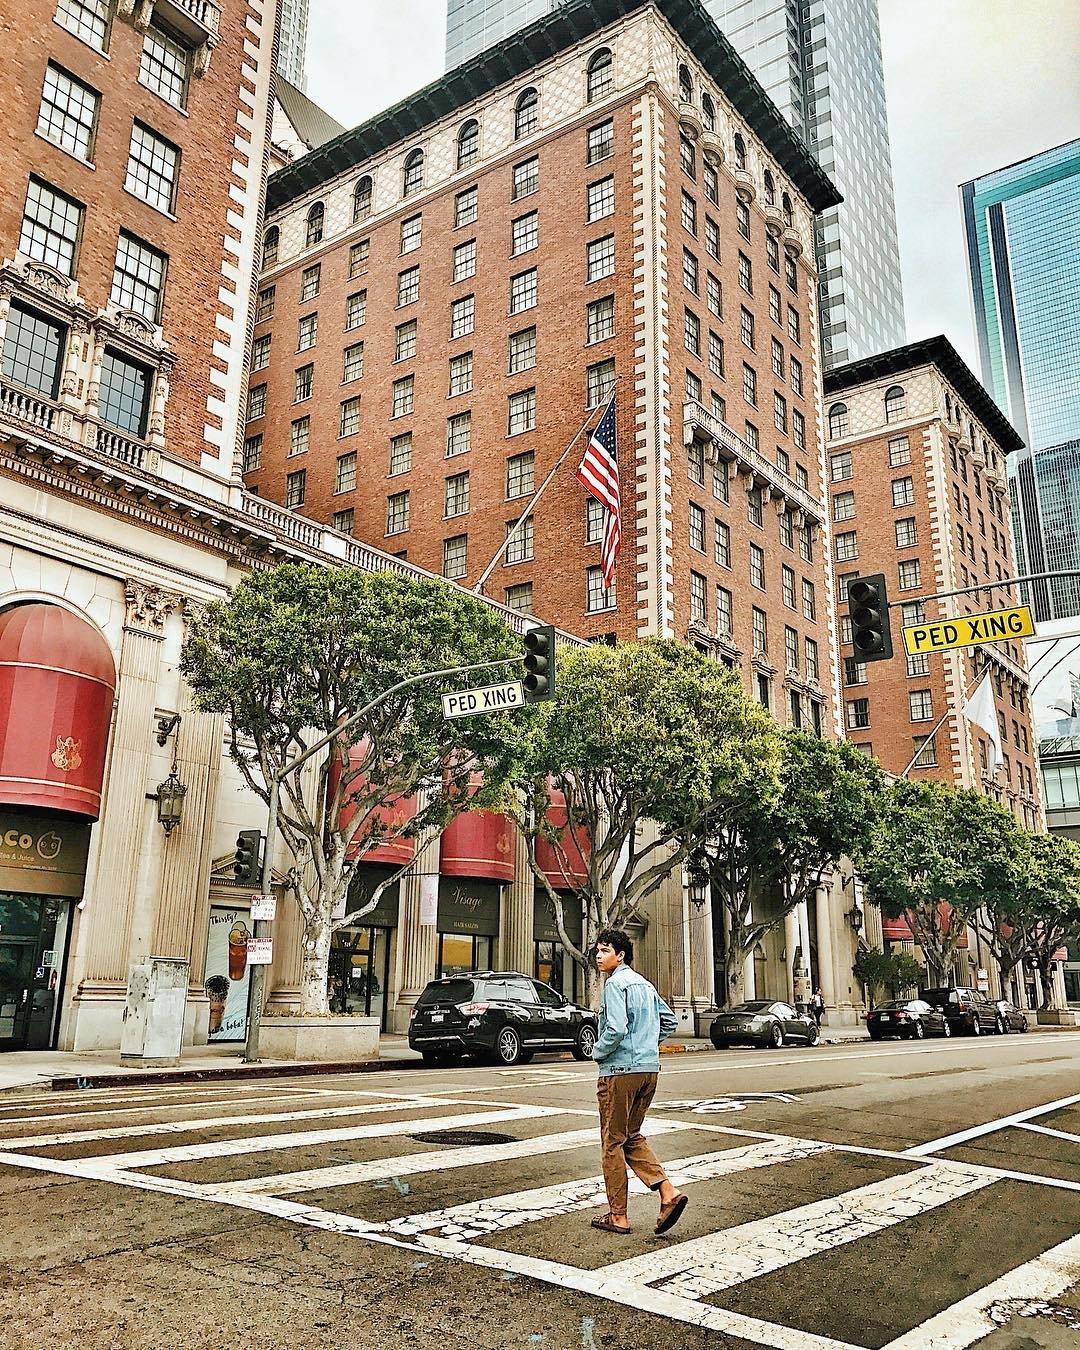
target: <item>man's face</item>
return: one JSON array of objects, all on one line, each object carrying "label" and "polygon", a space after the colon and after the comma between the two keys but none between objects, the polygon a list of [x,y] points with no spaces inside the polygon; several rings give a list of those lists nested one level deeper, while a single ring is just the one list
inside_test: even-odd
[{"label": "man's face", "polygon": [[599,943],[596,950],[596,963],[600,973],[609,974],[624,961],[624,954],[618,953],[608,943]]}]

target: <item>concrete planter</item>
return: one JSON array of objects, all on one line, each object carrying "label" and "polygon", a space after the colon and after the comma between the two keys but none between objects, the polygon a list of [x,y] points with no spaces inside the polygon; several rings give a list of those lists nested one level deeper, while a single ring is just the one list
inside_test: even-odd
[{"label": "concrete planter", "polygon": [[1051,1009],[1037,1011],[1037,1024],[1053,1026],[1074,1027],[1078,1025],[1078,1016],[1076,1010],[1068,1009]]},{"label": "concrete planter", "polygon": [[378,1058],[380,1030],[378,1018],[341,1016],[319,1017],[280,1017],[264,1015],[261,1022],[260,1055],[265,1059],[284,1061],[323,1061],[340,1063]]}]

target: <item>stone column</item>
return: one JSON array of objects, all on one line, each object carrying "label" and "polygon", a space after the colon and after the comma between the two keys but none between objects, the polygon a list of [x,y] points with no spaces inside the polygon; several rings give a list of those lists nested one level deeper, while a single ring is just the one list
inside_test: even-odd
[{"label": "stone column", "polygon": [[[399,921],[395,967],[396,1002],[388,1011],[388,1030],[402,1034],[407,1031],[409,1011],[428,982],[435,976],[437,950],[437,929],[435,924],[421,924],[421,904],[424,878],[439,878],[439,839],[429,842],[431,835],[426,833],[418,840],[418,860],[400,882]],[[422,790],[418,795],[418,811],[423,809],[426,803]]]},{"label": "stone column", "polygon": [[815,929],[818,960],[818,977],[826,1007],[824,1020],[828,1020],[830,1011],[835,1011],[837,1001],[832,934],[830,894],[828,887],[823,885],[816,888],[815,897]]},{"label": "stone column", "polygon": [[517,831],[514,881],[504,888],[501,909],[499,947],[502,968],[532,974],[534,964],[533,923],[536,882],[528,861],[528,849],[524,835]]},{"label": "stone column", "polygon": [[801,959],[801,968],[796,972],[795,987],[796,1002],[805,1004],[811,995],[812,971],[809,921],[807,901],[801,900],[796,911]]},{"label": "stone column", "polygon": [[74,1050],[118,1047],[132,945],[132,930],[141,866],[147,854],[147,831],[158,828],[153,803],[147,800],[148,774],[152,751],[161,648],[166,620],[180,602],[179,595],[129,580],[126,589],[128,608],[119,663],[117,700],[102,816],[98,824],[97,868],[85,891],[86,912],[80,929],[83,942],[80,983],[75,999]]},{"label": "stone column", "polygon": [[690,940],[691,998],[695,1015],[714,1006],[714,955],[712,902],[708,887],[706,887],[704,905],[690,904]]},{"label": "stone column", "polygon": [[172,362],[162,357],[155,376],[147,428],[147,438],[149,443],[160,449],[165,447],[166,406],[169,394]]},{"label": "stone column", "polygon": [[800,940],[797,912],[793,911],[785,915],[784,924],[785,968],[784,973],[784,999],[794,1001],[796,997],[796,958]]},{"label": "stone column", "polygon": [[[88,419],[97,419],[99,410],[101,375],[104,356],[104,338],[100,331],[95,330],[87,385],[85,405],[85,414]],[[93,446],[96,434],[92,420],[88,420],[85,433],[87,445]]]}]

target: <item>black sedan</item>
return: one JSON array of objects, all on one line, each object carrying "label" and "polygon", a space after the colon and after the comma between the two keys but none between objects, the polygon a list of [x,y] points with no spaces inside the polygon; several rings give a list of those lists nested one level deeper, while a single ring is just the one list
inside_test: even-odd
[{"label": "black sedan", "polygon": [[799,1013],[788,1003],[764,1000],[753,1000],[736,1005],[720,1013],[713,1021],[710,1028],[710,1038],[715,1048],[744,1044],[778,1048],[790,1041],[813,1045],[819,1040],[819,1030],[812,1016]]},{"label": "black sedan", "polygon": [[881,1004],[867,1015],[867,1025],[870,1038],[876,1040],[891,1036],[902,1038],[922,1039],[929,1034],[949,1038],[953,1032],[950,1023],[942,1012],[936,1010],[923,1000],[913,999],[909,1000],[894,1000]]},{"label": "black sedan", "polygon": [[998,1015],[997,1027],[999,1034],[1005,1034],[1011,1031],[1024,1032],[1028,1031],[1028,1023],[1025,1013],[1006,999],[995,1000],[993,1005]]}]

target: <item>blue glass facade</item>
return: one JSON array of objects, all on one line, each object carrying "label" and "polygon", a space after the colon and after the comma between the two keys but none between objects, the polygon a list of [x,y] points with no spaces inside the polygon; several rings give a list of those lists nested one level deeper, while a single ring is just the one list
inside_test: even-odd
[{"label": "blue glass facade", "polygon": [[[1080,139],[960,185],[967,250],[983,380],[1028,444],[1030,451],[1011,457],[1010,471],[1019,557],[1034,571],[1080,568],[1080,266]],[[1080,581],[1060,581],[1031,588],[1041,618],[1080,615]]]}]

